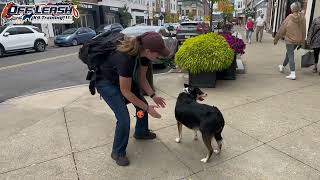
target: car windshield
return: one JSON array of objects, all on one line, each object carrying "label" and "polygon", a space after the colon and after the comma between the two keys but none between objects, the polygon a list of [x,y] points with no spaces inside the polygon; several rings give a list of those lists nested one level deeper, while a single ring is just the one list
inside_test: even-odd
[{"label": "car windshield", "polygon": [[136,27],[130,27],[123,30],[122,33],[129,36],[137,36],[141,35],[146,32],[151,32],[149,31],[158,32],[160,28],[161,27],[153,26],[140,26]]},{"label": "car windshield", "polygon": [[5,29],[7,27],[1,26],[0,27],[0,33],[2,33]]},{"label": "car windshield", "polygon": [[69,29],[65,31],[62,33],[63,35],[72,34],[76,32],[78,30],[76,28],[72,28],[70,29]]}]

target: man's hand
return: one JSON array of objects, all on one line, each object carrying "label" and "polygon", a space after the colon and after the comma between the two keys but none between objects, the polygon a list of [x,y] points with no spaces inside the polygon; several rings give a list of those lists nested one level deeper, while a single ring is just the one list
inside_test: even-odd
[{"label": "man's hand", "polygon": [[150,115],[155,118],[156,118],[160,119],[161,117],[161,115],[154,109],[159,107],[154,105],[149,105],[147,111],[149,114]]},{"label": "man's hand", "polygon": [[155,102],[157,106],[159,106],[163,108],[165,108],[166,105],[165,100],[164,98],[155,96],[152,98],[154,102]]}]

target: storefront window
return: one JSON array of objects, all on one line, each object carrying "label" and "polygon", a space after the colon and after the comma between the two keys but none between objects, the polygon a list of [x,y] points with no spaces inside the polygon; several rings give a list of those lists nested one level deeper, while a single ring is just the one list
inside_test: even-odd
[{"label": "storefront window", "polygon": [[94,20],[92,15],[90,14],[82,14],[79,19],[75,19],[73,25],[71,26],[77,28],[82,27],[87,27],[94,28]]},{"label": "storefront window", "polygon": [[111,13],[105,13],[105,23],[107,24],[111,24],[115,23],[115,15]]}]

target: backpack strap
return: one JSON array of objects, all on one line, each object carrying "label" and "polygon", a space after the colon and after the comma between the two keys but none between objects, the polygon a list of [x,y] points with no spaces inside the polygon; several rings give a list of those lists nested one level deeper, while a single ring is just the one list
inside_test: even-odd
[{"label": "backpack strap", "polygon": [[135,63],[133,71],[133,81],[135,81],[139,86],[140,84],[140,73],[139,75],[140,71],[141,63],[140,55],[137,55],[135,58]]}]

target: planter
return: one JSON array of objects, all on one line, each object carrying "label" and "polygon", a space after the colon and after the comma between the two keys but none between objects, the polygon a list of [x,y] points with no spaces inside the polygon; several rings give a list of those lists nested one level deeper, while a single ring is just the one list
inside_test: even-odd
[{"label": "planter", "polygon": [[198,74],[191,74],[189,71],[189,85],[201,88],[214,88],[216,84],[216,72],[205,72]]},{"label": "planter", "polygon": [[229,67],[229,68],[223,71],[219,72],[217,72],[217,79],[220,80],[235,80],[236,78],[236,72],[237,64],[236,60],[237,58],[237,54],[235,54],[232,64]]}]

